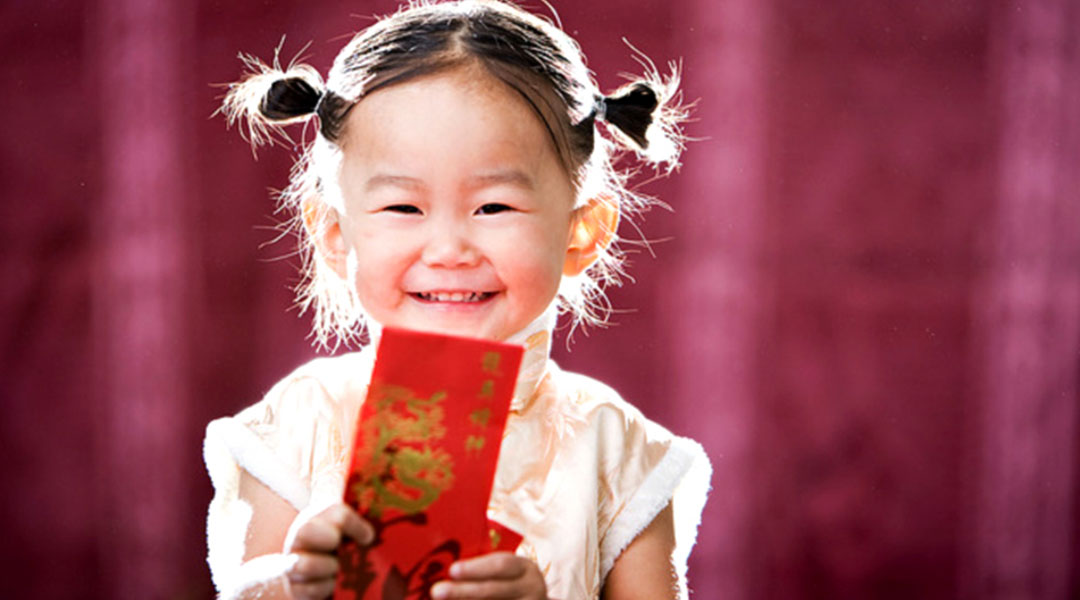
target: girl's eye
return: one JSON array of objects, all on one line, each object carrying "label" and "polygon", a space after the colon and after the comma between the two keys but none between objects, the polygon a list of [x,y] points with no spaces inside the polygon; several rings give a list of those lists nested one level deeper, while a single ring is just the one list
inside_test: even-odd
[{"label": "girl's eye", "polygon": [[383,211],[394,212],[404,214],[420,214],[421,212],[419,208],[413,205],[405,204],[396,204],[387,206],[382,209]]},{"label": "girl's eye", "polygon": [[512,211],[514,209],[508,205],[499,203],[489,203],[481,206],[476,212],[480,215],[490,215],[500,213],[506,211]]}]

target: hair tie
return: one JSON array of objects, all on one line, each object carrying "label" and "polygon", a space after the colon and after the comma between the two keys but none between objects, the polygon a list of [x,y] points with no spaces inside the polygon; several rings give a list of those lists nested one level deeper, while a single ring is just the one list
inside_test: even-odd
[{"label": "hair tie", "polygon": [[600,95],[596,100],[593,111],[594,120],[606,120],[607,106],[606,98]]},{"label": "hair tie", "polygon": [[320,132],[328,140],[335,141],[340,138],[344,124],[344,118],[354,104],[327,88],[320,95],[315,104],[313,113],[320,118]]}]

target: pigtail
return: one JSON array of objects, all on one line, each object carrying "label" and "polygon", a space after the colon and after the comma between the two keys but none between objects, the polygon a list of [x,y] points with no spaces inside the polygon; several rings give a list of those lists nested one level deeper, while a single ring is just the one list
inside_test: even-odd
[{"label": "pigtail", "polygon": [[239,54],[247,72],[241,81],[228,85],[228,91],[218,112],[223,113],[229,126],[241,120],[245,126],[241,132],[242,136],[251,143],[253,150],[271,141],[275,135],[286,141],[291,142],[283,127],[298,122],[305,122],[314,114],[323,95],[324,84],[317,70],[307,64],[298,64],[294,61],[283,70],[278,59],[279,45],[272,65],[267,65],[253,55]]},{"label": "pigtail", "polygon": [[274,80],[260,104],[260,113],[272,121],[287,121],[298,118],[302,118],[315,112],[322,94],[303,78],[295,76]]},{"label": "pigtail", "polygon": [[637,82],[609,96],[603,98],[597,112],[603,120],[616,127],[633,142],[635,146],[641,149],[648,149],[648,142],[646,132],[653,119],[653,113],[659,103],[656,93],[646,84]]},{"label": "pigtail", "polygon": [[[688,118],[689,110],[681,104],[681,95],[678,91],[680,76],[678,63],[670,63],[670,75],[662,78],[645,54],[638,52],[638,59],[646,72],[605,97],[597,94],[591,113],[574,126],[588,159],[583,168],[585,175],[579,184],[578,198],[611,203],[626,221],[655,205],[667,206],[657,200],[630,187],[629,180],[638,172],[636,168],[624,165],[619,160],[619,146],[666,174],[677,169],[685,141],[680,125]],[[574,324],[605,325],[612,309],[603,291],[609,285],[619,286],[626,277],[623,267],[624,253],[615,242],[621,239],[613,234],[611,243],[601,249],[594,262],[583,275],[565,279],[559,294],[576,318]]]},{"label": "pigtail", "polygon": [[663,78],[651,62],[642,56],[639,60],[646,69],[645,75],[630,82],[597,102],[596,117],[609,125],[608,130],[624,146],[632,150],[641,158],[656,165],[665,164],[668,171],[676,169],[686,140],[680,126],[688,117],[688,109],[681,105],[681,95],[678,91],[680,73],[678,63],[670,63],[671,73]]}]

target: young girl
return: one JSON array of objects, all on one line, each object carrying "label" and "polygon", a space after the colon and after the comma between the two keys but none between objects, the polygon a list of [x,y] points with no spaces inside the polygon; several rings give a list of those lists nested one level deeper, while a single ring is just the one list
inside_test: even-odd
[{"label": "young girl", "polygon": [[[552,330],[560,307],[584,323],[604,318],[600,286],[616,275],[615,231],[620,216],[644,207],[612,164],[619,143],[650,162],[675,167],[681,144],[676,125],[683,113],[672,102],[678,78],[661,79],[653,72],[606,97],[599,92],[574,41],[547,21],[495,0],[415,4],[359,32],[336,58],[325,85],[312,67],[292,64],[286,72],[247,59],[256,72],[230,90],[224,105],[230,120],[245,118],[252,142],[262,144],[283,125],[318,117],[318,128],[282,198],[295,212],[309,257],[301,305],[313,308],[317,340],[352,339],[365,327],[374,340],[385,325],[519,343],[527,348],[502,444],[488,511],[490,518],[525,536],[516,553],[493,553],[452,564],[450,578],[431,587],[433,598],[684,598],[685,567],[707,491],[710,467],[701,447],[654,424],[602,383],[560,370],[548,357]],[[208,563],[222,597],[325,598],[332,593],[337,565],[335,550],[345,535],[364,545],[372,540],[372,527],[341,502],[354,424],[370,378],[374,343],[360,352],[311,361],[278,383],[259,403],[207,427],[204,455],[215,490],[208,517]]]}]

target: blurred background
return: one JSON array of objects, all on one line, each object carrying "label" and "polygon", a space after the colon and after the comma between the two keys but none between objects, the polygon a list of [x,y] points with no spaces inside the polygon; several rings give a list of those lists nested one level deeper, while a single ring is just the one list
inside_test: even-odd
[{"label": "blurred background", "polygon": [[[552,0],[565,29],[580,41],[603,88],[615,88],[621,71],[640,72],[623,37],[660,64],[682,59],[686,99],[697,102],[682,172],[640,188],[668,202],[622,234],[651,244],[630,246],[633,283],[610,293],[618,312],[611,327],[560,338],[555,356],[562,366],[601,378],[665,426],[703,442],[716,470],[689,576],[697,598],[1080,598],[1080,494],[1077,489],[1080,333],[1080,3],[1070,0],[907,2],[752,0]],[[211,488],[200,458],[205,423],[255,402],[278,378],[315,354],[307,338],[309,321],[291,308],[296,272],[293,239],[278,240],[269,189],[285,187],[291,160],[289,149],[252,152],[214,113],[224,84],[240,76],[240,50],[269,59],[284,33],[284,58],[302,50],[323,73],[350,33],[397,7],[394,1],[10,0],[0,5],[2,95],[0,275],[2,518],[0,597],[204,599],[213,595],[205,562],[204,519]]]}]

